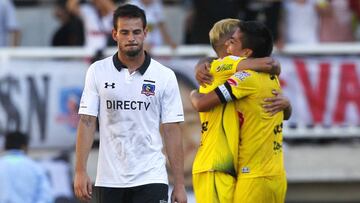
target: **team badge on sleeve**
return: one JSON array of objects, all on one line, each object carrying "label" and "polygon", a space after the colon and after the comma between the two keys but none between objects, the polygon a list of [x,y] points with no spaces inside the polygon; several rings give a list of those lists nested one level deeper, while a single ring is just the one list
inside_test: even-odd
[{"label": "team badge on sleeve", "polygon": [[155,85],[151,84],[143,84],[141,94],[145,94],[146,96],[155,95]]},{"label": "team badge on sleeve", "polygon": [[226,81],[232,86],[236,86],[239,84],[236,82],[237,81],[231,78],[230,78]]},{"label": "team badge on sleeve", "polygon": [[238,72],[234,74],[235,77],[242,81],[247,77],[249,77],[251,74],[247,72],[243,71],[242,72]]}]

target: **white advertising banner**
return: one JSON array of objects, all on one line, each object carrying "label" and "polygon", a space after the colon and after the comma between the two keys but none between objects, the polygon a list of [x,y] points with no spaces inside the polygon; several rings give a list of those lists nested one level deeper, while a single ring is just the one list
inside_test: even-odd
[{"label": "white advertising banner", "polygon": [[[20,130],[31,134],[31,147],[71,149],[75,143],[77,122],[79,118],[77,114],[78,106],[82,91],[86,71],[89,65],[85,60],[26,60],[13,59],[0,64],[0,135],[9,130]],[[299,129],[305,129],[309,126],[320,126],[325,129],[334,129],[338,127],[360,127],[360,59],[356,57],[347,57],[335,56],[333,57],[278,57],[282,65],[281,81],[283,88],[284,94],[290,98],[293,108],[293,113],[290,121],[285,122],[285,126],[295,126]],[[195,86],[189,85],[189,81],[194,84],[193,69],[198,59],[183,59],[168,58],[159,60],[180,74],[179,82],[185,107],[185,118],[192,121],[197,126],[197,119],[192,119],[198,115],[192,109],[187,97],[190,91]],[[192,125],[190,134],[200,134],[198,128]]]},{"label": "white advertising banner", "polygon": [[73,148],[75,141],[77,123],[79,118],[77,114],[78,105],[82,91],[85,73],[88,67],[87,63],[80,61],[65,61],[61,60],[57,61],[45,60],[11,60],[6,63],[2,63],[0,69],[0,134],[10,130],[18,130],[29,133],[31,140],[31,147],[40,147],[51,148],[55,147],[64,148]]},{"label": "white advertising banner", "polygon": [[360,59],[356,57],[305,57],[299,58],[295,57],[279,58],[282,65],[282,72],[280,77],[284,94],[290,98],[293,108],[293,114],[289,123],[297,124],[299,126],[307,126],[311,125],[327,127],[331,127],[338,126],[342,127],[351,126],[360,126]]}]

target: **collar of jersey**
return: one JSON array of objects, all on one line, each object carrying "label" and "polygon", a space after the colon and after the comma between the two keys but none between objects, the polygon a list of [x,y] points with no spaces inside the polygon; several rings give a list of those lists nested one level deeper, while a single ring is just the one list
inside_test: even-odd
[{"label": "collar of jersey", "polygon": [[[147,52],[145,51],[144,50],[145,54],[145,58],[144,63],[136,70],[138,71],[143,75],[146,71],[148,67],[150,64],[151,58]],[[126,68],[127,70],[127,66],[122,63],[119,59],[118,56],[118,52],[116,52],[113,56],[113,63],[116,69],[120,72],[122,68]]]}]

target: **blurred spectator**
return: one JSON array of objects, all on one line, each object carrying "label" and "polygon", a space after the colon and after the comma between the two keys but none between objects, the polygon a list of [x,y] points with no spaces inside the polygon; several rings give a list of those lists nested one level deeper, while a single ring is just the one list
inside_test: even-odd
[{"label": "blurred spectator", "polygon": [[16,17],[16,13],[15,8],[11,0],[0,0],[0,47],[8,46],[9,45],[14,46],[18,46],[20,42],[20,33],[18,23]]},{"label": "blurred spectator", "polygon": [[161,1],[159,0],[130,0],[129,3],[132,4],[136,5],[144,10],[147,18],[147,21],[148,31],[145,42],[145,48],[149,50],[151,47],[155,46],[162,45],[165,43],[175,49],[177,45],[176,44],[172,39],[168,33],[165,26],[165,18],[163,12],[163,6]]},{"label": "blurred spectator", "polygon": [[274,41],[277,42],[279,36],[280,26],[280,20],[283,1],[257,0],[244,0],[242,4],[241,5],[242,7],[240,11],[239,17],[241,20],[252,21],[259,21],[265,24],[270,30],[272,34]]},{"label": "blurred spectator", "polygon": [[352,27],[352,20],[353,14],[350,8],[350,2],[347,0],[323,0],[319,3],[320,25],[319,23],[320,29],[320,33],[319,37],[321,42],[347,42],[354,41],[354,33]]},{"label": "blurred spectator", "polygon": [[358,0],[349,0],[350,8],[354,14],[357,18],[360,18],[360,1]]},{"label": "blurred spectator", "polygon": [[115,4],[110,0],[92,0],[81,5],[78,0],[68,0],[67,5],[68,10],[73,14],[79,16],[82,20],[84,24],[85,32],[85,46],[94,50],[100,50],[106,48],[107,45],[113,45],[114,41],[111,35],[113,24],[113,12],[115,9]]},{"label": "blurred spectator", "polygon": [[360,39],[360,1],[358,0],[350,0],[350,7],[353,12],[355,16],[356,21],[355,22],[355,29],[354,36],[357,41],[359,41]]},{"label": "blurred spectator", "polygon": [[318,21],[317,0],[293,0],[289,1],[283,1],[284,14],[282,17],[283,21],[282,23],[281,38],[279,41],[278,47],[281,48],[284,42],[285,43],[309,44],[318,43]]},{"label": "blurred spectator", "polygon": [[14,203],[22,203],[26,202],[37,203],[49,203],[53,202],[53,199],[49,181],[44,170],[41,166],[26,155],[29,139],[27,135],[19,132],[6,133],[5,140],[5,148],[6,152],[0,159],[0,202],[5,203],[9,202]]},{"label": "blurred spectator", "polygon": [[56,3],[55,10],[54,14],[61,24],[54,34],[53,38],[52,39],[52,46],[83,46],[85,40],[83,23],[79,17],[72,14],[67,10],[66,6],[67,0],[57,0]]},{"label": "blurred spectator", "polygon": [[209,32],[215,22],[225,18],[237,18],[242,0],[222,0],[221,2],[218,0],[192,0],[191,5],[191,9],[188,9],[187,19],[185,23],[185,44],[209,44]]}]

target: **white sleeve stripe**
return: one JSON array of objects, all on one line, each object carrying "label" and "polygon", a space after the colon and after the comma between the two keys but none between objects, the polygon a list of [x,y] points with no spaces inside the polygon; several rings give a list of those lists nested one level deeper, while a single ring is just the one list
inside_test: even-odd
[{"label": "white sleeve stripe", "polygon": [[224,98],[226,101],[227,102],[232,101],[232,99],[231,94],[225,86],[226,85],[221,85],[218,87],[224,97]]},{"label": "white sleeve stripe", "polygon": [[184,117],[172,117],[174,118],[169,118],[165,120],[161,121],[161,123],[173,123],[184,122],[184,120],[185,122]]},{"label": "white sleeve stripe", "polygon": [[98,112],[94,111],[91,111],[83,109],[79,109],[78,114],[81,115],[79,114],[85,115],[97,116],[96,117],[98,116]]}]

